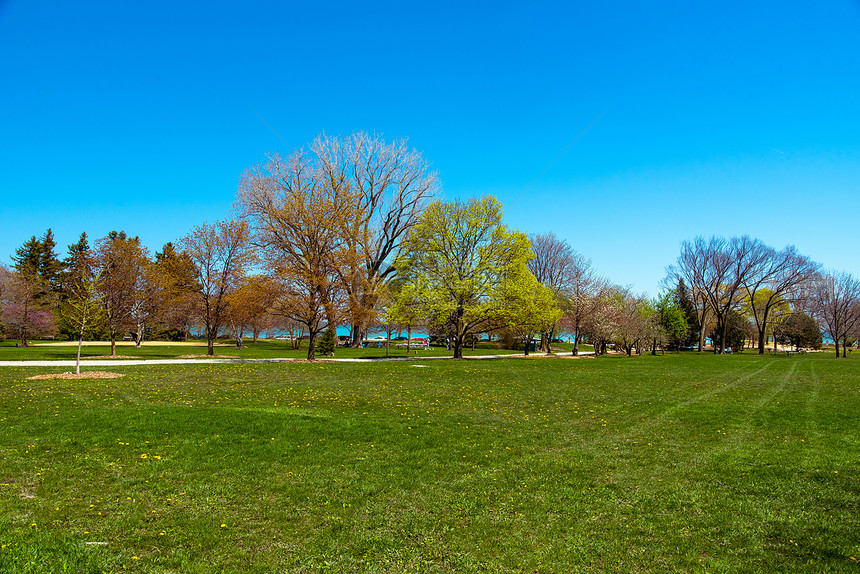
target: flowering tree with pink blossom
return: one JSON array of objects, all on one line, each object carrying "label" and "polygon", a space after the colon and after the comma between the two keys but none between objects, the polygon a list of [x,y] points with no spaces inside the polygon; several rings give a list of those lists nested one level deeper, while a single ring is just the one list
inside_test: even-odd
[{"label": "flowering tree with pink blossom", "polygon": [[6,333],[15,338],[20,340],[23,347],[28,346],[28,339],[52,334],[55,329],[55,319],[51,312],[44,308],[44,304],[38,299],[37,295],[40,291],[36,278],[4,269],[2,292],[2,320]]}]

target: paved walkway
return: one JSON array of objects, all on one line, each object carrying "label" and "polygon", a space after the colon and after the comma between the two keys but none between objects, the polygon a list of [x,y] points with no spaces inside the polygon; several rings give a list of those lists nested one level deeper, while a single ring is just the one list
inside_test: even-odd
[{"label": "paved walkway", "polygon": [[[199,358],[201,359],[82,359],[80,363],[81,367],[108,366],[114,367],[150,365],[212,364],[282,363],[287,362],[300,362],[306,360],[296,358],[240,359]],[[449,356],[417,356],[413,357],[345,358],[328,357],[316,359],[319,362],[368,363],[382,361],[403,361],[454,360]],[[545,357],[572,359],[594,354],[591,352],[581,352],[578,357],[574,357],[568,353],[548,355],[541,353],[533,353],[527,356],[519,354],[487,355],[465,356],[463,360],[547,358]],[[0,367],[10,366],[69,367],[73,367],[77,364],[75,360],[30,360],[26,361],[0,361]]]}]

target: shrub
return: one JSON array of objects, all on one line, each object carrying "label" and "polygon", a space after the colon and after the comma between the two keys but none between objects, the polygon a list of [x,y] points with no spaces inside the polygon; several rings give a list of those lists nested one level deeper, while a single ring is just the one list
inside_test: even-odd
[{"label": "shrub", "polygon": [[326,355],[334,355],[337,339],[334,329],[330,328],[323,333],[316,342],[316,348],[315,350],[317,354]]}]

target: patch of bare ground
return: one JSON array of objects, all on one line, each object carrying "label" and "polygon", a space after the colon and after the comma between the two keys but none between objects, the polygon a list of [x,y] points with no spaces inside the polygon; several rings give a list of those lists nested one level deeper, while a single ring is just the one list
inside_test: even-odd
[{"label": "patch of bare ground", "polygon": [[123,374],[103,371],[91,371],[78,374],[69,372],[37,375],[28,377],[28,380],[64,379],[70,379],[74,380],[81,379],[106,379],[119,378],[124,376]]},{"label": "patch of bare ground", "polygon": [[140,357],[121,355],[101,355],[97,356],[92,356],[82,357],[82,361],[84,359],[135,359]]},{"label": "patch of bare ground", "polygon": [[176,358],[185,359],[236,359],[240,357],[231,355],[221,355],[193,354],[188,355],[181,355]]}]

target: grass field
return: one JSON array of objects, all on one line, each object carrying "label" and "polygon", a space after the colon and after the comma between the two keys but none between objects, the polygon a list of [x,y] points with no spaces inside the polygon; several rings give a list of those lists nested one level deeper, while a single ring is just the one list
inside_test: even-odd
[{"label": "grass field", "polygon": [[[242,349],[237,349],[233,341],[222,341],[215,348],[215,355],[252,359],[288,358],[305,359],[307,355],[306,341],[299,350],[292,350],[288,341],[262,340],[255,344],[248,339]],[[139,349],[127,341],[116,347],[116,355],[147,359],[167,359],[187,355],[206,355],[206,341],[197,341],[186,344],[161,341],[145,341]],[[15,341],[0,342],[0,362],[12,360],[75,360],[77,348],[74,343],[35,342],[28,348],[18,348]],[[381,347],[374,346],[358,349],[338,347],[335,358],[363,358],[370,359],[387,357],[384,342]],[[81,359],[110,356],[110,346],[108,342],[88,342],[82,347]],[[522,354],[522,352],[500,349],[494,344],[484,343],[474,350],[469,347],[464,349],[464,356],[507,354]],[[413,346],[411,357],[452,356],[454,351],[447,351],[444,346],[421,350]],[[407,357],[406,348],[392,343],[388,353],[392,357]],[[571,345],[561,344],[558,352],[569,351]],[[584,350],[591,350],[591,346],[582,346]]]},{"label": "grass field", "polygon": [[126,377],[112,380],[26,380],[51,368],[0,367],[0,572],[857,572],[860,555],[860,360],[817,355],[799,357],[684,355],[632,358],[447,361],[350,364],[265,364],[114,367]]}]

